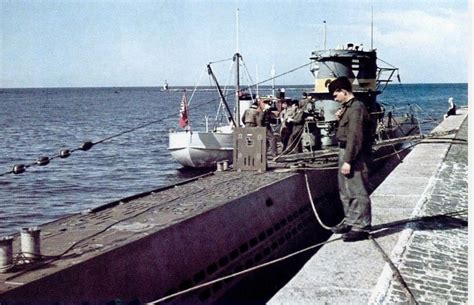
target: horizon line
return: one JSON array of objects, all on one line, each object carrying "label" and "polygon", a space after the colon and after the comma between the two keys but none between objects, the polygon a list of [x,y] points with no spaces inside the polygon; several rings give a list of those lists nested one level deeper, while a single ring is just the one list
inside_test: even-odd
[{"label": "horizon line", "polygon": [[[105,89],[108,88],[112,89],[123,88],[155,88],[162,89],[161,85],[152,86],[142,85],[137,86],[131,85],[129,86],[75,86],[53,87],[0,87],[0,90],[7,90],[30,89],[96,89],[101,88]],[[468,86],[469,82],[415,82],[411,82],[409,83],[394,83],[388,84],[388,86],[405,85],[430,85],[453,84],[467,84]],[[195,88],[215,88],[215,86],[208,86],[181,85],[177,86],[170,86],[167,91],[171,91],[174,89],[188,89],[192,90]],[[275,89],[286,88],[284,89],[295,87],[313,87],[313,84],[289,84],[287,85],[281,85],[275,86]],[[259,85],[259,88],[268,88],[272,89],[272,85]],[[245,86],[240,87],[244,89],[250,87],[256,87],[256,85]],[[228,86],[228,88],[232,88],[235,86]]]}]

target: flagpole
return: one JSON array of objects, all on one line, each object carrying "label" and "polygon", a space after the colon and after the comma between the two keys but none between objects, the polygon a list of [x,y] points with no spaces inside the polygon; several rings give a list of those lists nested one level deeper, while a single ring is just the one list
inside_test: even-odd
[{"label": "flagpole", "polygon": [[184,90],[182,100],[181,99],[180,111],[179,123],[179,127],[184,128],[188,126],[189,126],[188,106],[186,95]]},{"label": "flagpole", "polygon": [[274,64],[273,63],[271,70],[272,86],[272,96],[275,97],[275,78],[276,72]]}]

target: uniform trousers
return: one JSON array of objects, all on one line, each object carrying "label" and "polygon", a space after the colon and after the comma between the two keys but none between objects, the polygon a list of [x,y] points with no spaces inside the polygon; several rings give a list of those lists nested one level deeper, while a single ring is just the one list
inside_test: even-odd
[{"label": "uniform trousers", "polygon": [[277,145],[275,136],[271,128],[272,127],[267,127],[266,130],[267,145],[268,145],[267,151],[269,151],[272,157],[276,157],[277,155]]},{"label": "uniform trousers", "polygon": [[366,163],[362,157],[351,164],[351,171],[349,175],[343,175],[340,171],[341,167],[344,162],[343,157],[346,149],[340,148],[339,151],[339,159],[338,182],[340,199],[341,199],[345,215],[344,222],[347,225],[351,226],[355,230],[368,230],[371,226],[371,203],[368,191],[368,171]]}]

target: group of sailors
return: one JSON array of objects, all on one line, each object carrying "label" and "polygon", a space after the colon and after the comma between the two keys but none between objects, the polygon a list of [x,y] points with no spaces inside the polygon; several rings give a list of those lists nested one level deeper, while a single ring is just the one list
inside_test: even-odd
[{"label": "group of sailors", "polygon": [[280,99],[280,104],[278,108],[274,103],[274,99],[265,97],[256,100],[244,113],[242,117],[242,123],[247,127],[265,127],[268,146],[268,153],[273,157],[277,157],[277,137],[279,136],[282,146],[282,153],[295,152],[302,152],[302,145],[300,140],[308,113],[308,108],[313,107],[312,99],[304,92],[301,100]]}]

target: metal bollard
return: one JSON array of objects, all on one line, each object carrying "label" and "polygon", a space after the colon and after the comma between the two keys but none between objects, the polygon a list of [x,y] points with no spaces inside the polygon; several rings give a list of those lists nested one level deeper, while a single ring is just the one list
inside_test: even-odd
[{"label": "metal bollard", "polygon": [[40,245],[40,231],[41,231],[39,227],[32,227],[30,228],[23,228],[21,231],[21,251],[24,256],[29,259],[34,260],[39,259],[41,254]]},{"label": "metal bollard", "polygon": [[223,171],[223,163],[221,162],[217,162],[217,171],[219,172]]},{"label": "metal bollard", "polygon": [[4,273],[8,271],[8,269],[12,266],[13,260],[13,237],[11,236],[7,236],[3,237],[0,237],[0,273]]},{"label": "metal bollard", "polygon": [[228,170],[229,165],[229,161],[228,160],[224,160],[223,163],[223,169],[224,171]]}]

